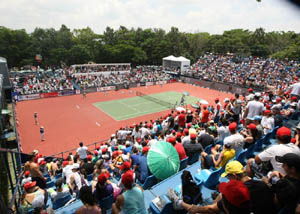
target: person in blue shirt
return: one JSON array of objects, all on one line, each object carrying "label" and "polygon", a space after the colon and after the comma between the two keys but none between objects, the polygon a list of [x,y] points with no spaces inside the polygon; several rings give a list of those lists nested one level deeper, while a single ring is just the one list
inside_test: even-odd
[{"label": "person in blue shirt", "polygon": [[149,169],[148,167],[147,160],[147,156],[149,149],[149,147],[145,146],[142,151],[143,154],[139,157],[137,164],[135,168],[136,169],[135,171],[137,179],[143,184],[147,177],[151,174]]},{"label": "person in blue shirt", "polygon": [[132,152],[132,146],[130,141],[126,141],[125,145],[125,149],[123,149],[123,154],[125,154],[125,155],[129,153],[131,154]]}]

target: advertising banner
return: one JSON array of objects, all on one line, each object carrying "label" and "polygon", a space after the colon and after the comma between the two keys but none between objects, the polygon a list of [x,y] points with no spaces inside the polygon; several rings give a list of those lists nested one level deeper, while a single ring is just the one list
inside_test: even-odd
[{"label": "advertising banner", "polygon": [[42,93],[40,94],[40,98],[45,98],[56,97],[60,94],[57,92],[51,92],[47,93]]},{"label": "advertising banner", "polygon": [[18,98],[19,101],[25,100],[29,100],[38,99],[40,98],[40,94],[31,94],[29,95],[19,95]]}]

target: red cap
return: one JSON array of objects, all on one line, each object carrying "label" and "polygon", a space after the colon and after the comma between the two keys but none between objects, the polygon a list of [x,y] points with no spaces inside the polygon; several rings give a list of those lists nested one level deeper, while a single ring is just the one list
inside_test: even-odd
[{"label": "red cap", "polygon": [[270,114],[272,112],[268,109],[263,112],[266,114]]},{"label": "red cap", "polygon": [[191,135],[190,133],[190,138],[192,139],[196,139],[197,135],[196,137],[196,134],[192,133]]},{"label": "red cap", "polygon": [[96,150],[100,150],[100,146],[98,146],[97,145]]},{"label": "red cap", "polygon": [[92,160],[92,155],[87,155],[87,160]]},{"label": "red cap", "polygon": [[248,189],[245,185],[245,184],[240,181],[233,179],[228,182],[229,183],[224,182],[219,185],[219,190],[227,200],[228,202],[236,207],[241,208],[247,208],[249,205],[250,197],[250,193]]},{"label": "red cap", "polygon": [[31,188],[36,186],[36,181],[31,182],[30,180],[29,182],[27,182],[24,186],[24,188],[26,191]]},{"label": "red cap", "polygon": [[119,154],[119,152],[118,151],[114,151],[112,154],[112,159],[116,158]]},{"label": "red cap", "polygon": [[122,180],[121,178],[122,183],[126,186],[134,184],[133,183],[133,171],[130,170],[128,171],[122,175]]},{"label": "red cap", "polygon": [[130,125],[131,130],[133,128],[135,127],[132,125]]},{"label": "red cap", "polygon": [[232,122],[229,126],[229,129],[231,132],[236,130],[237,126],[237,123],[236,122]]},{"label": "red cap", "polygon": [[190,123],[188,123],[187,126],[189,128],[191,128],[192,124]]},{"label": "red cap", "polygon": [[266,106],[267,111],[268,110],[272,107],[268,104]]},{"label": "red cap", "polygon": [[175,134],[177,132],[174,130],[172,130],[172,133]]},{"label": "red cap", "polygon": [[148,146],[144,146],[146,147],[143,147],[142,152],[144,153],[148,152],[150,148]]},{"label": "red cap", "polygon": [[63,166],[65,166],[69,164],[69,162],[67,161],[63,161]]},{"label": "red cap", "polygon": [[27,172],[26,170],[24,174],[27,178],[30,174],[30,173],[27,169]]},{"label": "red cap", "polygon": [[179,139],[182,135],[182,133],[178,132],[176,134],[177,139],[178,137]]},{"label": "red cap", "polygon": [[256,129],[256,125],[254,123],[250,123],[247,127],[248,129],[255,130]]},{"label": "red cap", "polygon": [[292,97],[291,98],[292,101],[297,101],[297,97],[294,96]]},{"label": "red cap", "polygon": [[141,138],[138,137],[136,140],[139,144],[141,142]]},{"label": "red cap", "polygon": [[287,136],[291,136],[291,130],[289,128],[282,126],[284,127],[279,128],[277,131],[277,136],[280,137]]},{"label": "red cap", "polygon": [[249,93],[252,93],[253,91],[252,87],[251,89],[250,87],[248,90]]},{"label": "red cap", "polygon": [[128,161],[127,161],[123,162],[124,163],[120,166],[120,170],[123,171],[125,169],[130,169],[131,165],[132,164]]},{"label": "red cap", "polygon": [[185,113],[184,109],[183,111],[182,109],[181,113]]},{"label": "red cap", "polygon": [[184,130],[185,135],[186,134],[190,133],[189,132],[189,131],[186,127]]},{"label": "red cap", "polygon": [[103,148],[102,150],[102,154],[105,154],[107,152],[107,148]]},{"label": "red cap", "polygon": [[103,184],[107,181],[108,177],[107,178],[107,173],[101,173],[98,177],[98,182],[101,184]]},{"label": "red cap", "polygon": [[276,101],[277,102],[281,102],[282,99],[281,98],[277,98]]},{"label": "red cap", "polygon": [[296,139],[295,138],[291,138],[291,143],[295,144],[296,143]]},{"label": "red cap", "polygon": [[174,137],[170,137],[169,139],[168,137],[168,142],[174,144],[172,143],[176,143],[176,138]]},{"label": "red cap", "polygon": [[45,165],[46,163],[46,161],[42,160],[44,161],[41,161],[40,165]]},{"label": "red cap", "polygon": [[68,156],[64,158],[64,161],[67,161],[68,160]]},{"label": "red cap", "polygon": [[98,156],[98,152],[96,151],[94,151],[94,155],[97,156]]},{"label": "red cap", "polygon": [[215,101],[219,101],[219,98],[216,98]]}]

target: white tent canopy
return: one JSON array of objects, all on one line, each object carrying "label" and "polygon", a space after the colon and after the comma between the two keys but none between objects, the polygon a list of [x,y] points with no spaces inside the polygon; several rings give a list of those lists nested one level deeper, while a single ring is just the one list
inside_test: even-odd
[{"label": "white tent canopy", "polygon": [[167,67],[173,69],[181,69],[179,70],[183,71],[187,70],[190,66],[190,60],[182,56],[178,57],[173,57],[175,56],[171,55],[167,57],[164,57],[163,60],[163,67]]}]

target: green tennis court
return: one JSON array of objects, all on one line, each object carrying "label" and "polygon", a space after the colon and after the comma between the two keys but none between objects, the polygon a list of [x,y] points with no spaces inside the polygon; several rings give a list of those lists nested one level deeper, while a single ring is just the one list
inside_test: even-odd
[{"label": "green tennis court", "polygon": [[[142,97],[138,96],[135,97],[122,99],[103,102],[94,103],[93,105],[101,110],[113,118],[118,121],[129,119],[148,114],[150,114],[166,110],[174,107],[176,102],[179,103],[181,99],[182,95],[181,93],[173,91],[161,93],[147,95],[151,98],[158,99],[171,104],[169,105],[162,105],[146,99]],[[185,102],[188,104],[192,104],[198,102],[199,98],[191,96],[186,96]]]}]

